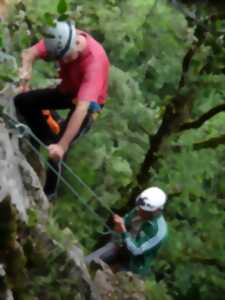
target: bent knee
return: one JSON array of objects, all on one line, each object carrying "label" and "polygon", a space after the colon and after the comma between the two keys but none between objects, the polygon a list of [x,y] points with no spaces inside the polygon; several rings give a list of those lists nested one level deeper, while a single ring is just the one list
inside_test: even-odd
[{"label": "bent knee", "polygon": [[23,100],[23,94],[19,94],[15,96],[14,99],[14,103],[16,108],[19,108]]},{"label": "bent knee", "polygon": [[30,104],[29,97],[28,98],[27,93],[21,93],[17,95],[14,98],[14,104],[16,108],[16,110],[22,114],[24,114],[27,110],[28,112]]}]

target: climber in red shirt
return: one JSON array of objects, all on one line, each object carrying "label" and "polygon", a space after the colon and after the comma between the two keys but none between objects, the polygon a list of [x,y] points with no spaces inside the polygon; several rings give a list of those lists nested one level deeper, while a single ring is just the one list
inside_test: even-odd
[{"label": "climber in red shirt", "polygon": [[[14,101],[16,108],[18,114],[22,116],[25,121],[32,130],[42,141],[48,145],[50,161],[57,171],[58,161],[64,157],[73,141],[82,134],[89,129],[91,123],[93,118],[93,114],[100,111],[104,105],[107,97],[109,69],[109,60],[101,44],[94,39],[91,35],[75,28],[74,24],[67,22],[56,22],[54,27],[49,27],[45,30],[44,37],[36,44],[29,48],[24,50],[22,54],[22,65],[19,71],[19,75],[21,82],[20,90],[23,91],[15,97]],[[37,59],[52,60],[56,60],[59,65],[59,76],[61,80],[60,84],[53,88],[38,89],[29,91],[29,82],[32,76],[32,68],[33,64]],[[47,122],[42,110],[51,110],[66,109],[70,109],[67,119],[60,134],[53,133]],[[53,183],[54,179],[48,181],[48,177],[54,177],[51,171],[49,170],[45,187],[46,194],[50,194],[54,193],[56,183]]]}]

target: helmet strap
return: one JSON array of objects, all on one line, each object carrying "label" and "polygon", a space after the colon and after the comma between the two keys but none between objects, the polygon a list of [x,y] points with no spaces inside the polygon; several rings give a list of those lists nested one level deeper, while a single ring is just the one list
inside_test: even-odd
[{"label": "helmet strap", "polygon": [[62,48],[62,50],[57,57],[59,59],[61,59],[69,49],[71,44],[72,36],[72,24],[69,22],[65,22],[68,24],[69,30],[69,36],[65,46],[63,50]]}]

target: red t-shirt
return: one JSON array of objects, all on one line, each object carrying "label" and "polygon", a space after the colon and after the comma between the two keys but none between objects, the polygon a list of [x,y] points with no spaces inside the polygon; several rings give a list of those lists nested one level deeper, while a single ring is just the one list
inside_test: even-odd
[{"label": "red t-shirt", "polygon": [[[109,67],[109,61],[104,49],[92,36],[87,33],[82,31],[77,31],[86,37],[87,45],[83,52],[79,56],[78,58],[71,62],[65,63],[61,60],[59,60],[59,67],[60,65],[59,75],[62,80],[59,86],[60,90],[65,93],[69,92],[73,93],[75,99],[79,101],[94,101],[100,104],[104,104],[106,100],[108,87]],[[43,59],[47,58],[47,51],[43,40],[41,40],[34,46],[38,49],[39,57]]]}]

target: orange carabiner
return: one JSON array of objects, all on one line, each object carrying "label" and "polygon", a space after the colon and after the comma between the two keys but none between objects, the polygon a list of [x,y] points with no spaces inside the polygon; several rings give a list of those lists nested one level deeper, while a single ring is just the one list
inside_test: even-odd
[{"label": "orange carabiner", "polygon": [[53,117],[50,111],[48,110],[42,110],[42,113],[44,117],[45,117],[48,124],[51,130],[54,134],[59,134],[60,130],[61,130],[60,125]]}]

